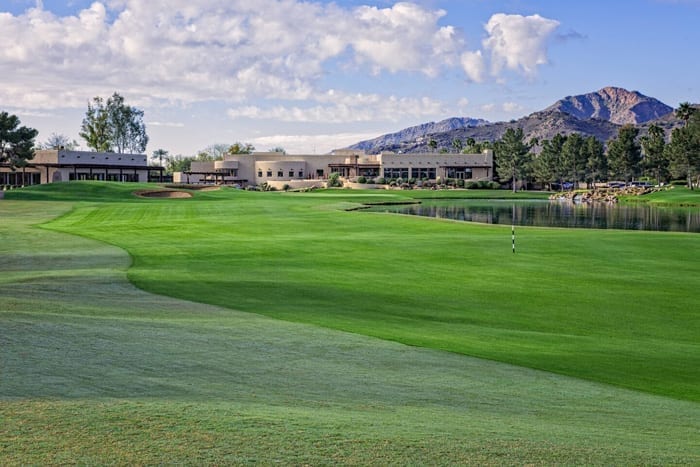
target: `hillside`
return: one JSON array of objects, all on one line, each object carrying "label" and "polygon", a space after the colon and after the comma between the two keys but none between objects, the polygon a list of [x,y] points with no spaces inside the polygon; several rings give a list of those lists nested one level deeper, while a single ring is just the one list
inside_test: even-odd
[{"label": "hillside", "polygon": [[417,152],[430,151],[429,143],[431,139],[437,142],[439,148],[451,149],[453,140],[471,138],[477,141],[493,141],[501,138],[507,128],[522,128],[528,138],[550,139],[558,133],[566,134],[578,133],[586,137],[591,135],[604,142],[616,136],[621,125],[634,123],[640,130],[640,134],[645,134],[650,124],[656,124],[665,129],[670,137],[670,130],[680,125],[680,120],[676,118],[671,107],[654,98],[648,97],[636,91],[628,91],[622,88],[606,87],[596,92],[563,98],[545,109],[509,122],[489,123],[483,120],[453,118],[442,122],[465,120],[483,122],[475,125],[454,126],[445,128],[433,123],[421,125],[353,145],[349,148],[366,150],[369,154],[384,151],[407,152]]},{"label": "hillside", "polygon": [[404,142],[419,140],[427,135],[445,133],[459,129],[479,127],[489,124],[488,121],[481,119],[453,117],[437,122],[430,122],[404,129],[394,133],[383,135],[373,139],[362,141],[351,146],[349,148],[364,150],[369,153],[378,152],[387,148],[394,147],[400,147]]},{"label": "hillside", "polygon": [[638,92],[615,87],[606,87],[598,91],[576,96],[568,96],[544,110],[557,110],[571,115],[581,120],[592,119],[603,119],[619,125],[630,124],[640,124],[660,118],[673,112],[673,108],[654,98],[646,96]]}]

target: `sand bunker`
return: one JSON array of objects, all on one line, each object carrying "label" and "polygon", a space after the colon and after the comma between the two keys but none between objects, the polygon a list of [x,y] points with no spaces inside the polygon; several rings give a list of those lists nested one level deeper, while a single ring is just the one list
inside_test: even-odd
[{"label": "sand bunker", "polygon": [[191,198],[192,194],[187,192],[174,190],[142,190],[134,192],[135,196],[150,198]]},{"label": "sand bunker", "polygon": [[166,188],[181,189],[193,190],[198,191],[211,191],[218,190],[222,187],[214,185],[207,185],[185,184],[172,184],[168,185],[165,185]]}]

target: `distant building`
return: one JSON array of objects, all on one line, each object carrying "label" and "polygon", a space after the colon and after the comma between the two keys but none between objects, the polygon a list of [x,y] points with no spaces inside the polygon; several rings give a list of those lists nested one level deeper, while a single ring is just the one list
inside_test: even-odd
[{"label": "distant building", "polygon": [[13,170],[6,164],[0,166],[0,186],[20,186],[76,180],[97,180],[131,182],[148,182],[150,173],[156,173],[156,178],[162,174],[162,167],[148,167],[147,155],[79,151],[61,150],[39,150],[35,152],[35,156],[23,167],[18,167]]},{"label": "distant building", "polygon": [[278,152],[256,152],[249,154],[226,155],[222,161],[193,161],[189,171],[174,173],[174,181],[181,183],[234,184],[242,186],[266,183],[280,188],[286,184],[293,188],[308,186],[319,186],[332,173],[337,173],[346,180],[362,176],[369,179],[383,178],[387,180],[402,178],[405,182],[410,179],[436,181],[437,179],[492,180],[493,174],[493,152],[489,149],[480,154],[431,153],[416,153],[402,154],[386,152],[376,155],[368,155],[361,151],[349,150],[338,150],[326,155],[290,155]]}]

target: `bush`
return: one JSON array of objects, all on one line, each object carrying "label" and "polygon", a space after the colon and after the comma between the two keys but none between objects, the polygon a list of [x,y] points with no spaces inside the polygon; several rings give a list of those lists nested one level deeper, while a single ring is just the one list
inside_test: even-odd
[{"label": "bush", "polygon": [[461,188],[464,188],[465,186],[465,181],[463,179],[459,179],[458,181],[457,179],[457,186]]},{"label": "bush", "polygon": [[487,180],[481,180],[477,182],[477,187],[480,189],[488,189],[490,188],[489,185],[490,182]]},{"label": "bush", "polygon": [[687,185],[687,181],[685,180],[673,180],[669,182],[670,185],[677,186],[685,186]]},{"label": "bush", "polygon": [[374,183],[379,184],[386,184],[386,180],[382,177],[377,177],[379,178],[375,179]]},{"label": "bush", "polygon": [[329,175],[327,185],[329,187],[342,187],[343,185],[342,181],[340,180],[340,176],[338,172],[334,172]]},{"label": "bush", "polygon": [[500,183],[494,181],[490,181],[489,183],[488,181],[488,187],[491,189],[500,189],[501,186]]},{"label": "bush", "polygon": [[465,187],[468,189],[477,189],[478,187],[478,183],[474,181],[470,181],[465,183]]},{"label": "bush", "polygon": [[362,184],[368,183],[367,182],[367,180],[365,176],[361,176],[357,178],[357,183]]}]

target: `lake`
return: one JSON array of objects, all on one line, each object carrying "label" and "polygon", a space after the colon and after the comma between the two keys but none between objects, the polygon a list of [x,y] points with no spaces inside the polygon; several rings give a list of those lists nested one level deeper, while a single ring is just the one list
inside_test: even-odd
[{"label": "lake", "polygon": [[483,223],[496,224],[551,227],[608,229],[692,232],[700,233],[700,207],[662,207],[647,205],[625,205],[600,203],[578,204],[562,201],[530,200],[526,201],[514,200],[423,200],[420,204],[402,205],[376,205],[369,208],[370,211],[405,214]]}]

